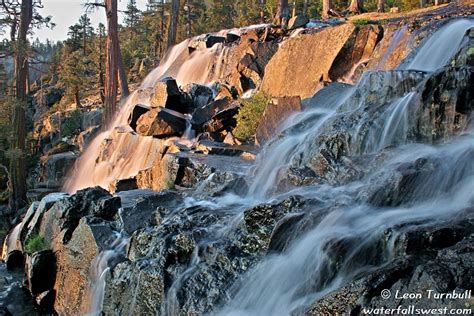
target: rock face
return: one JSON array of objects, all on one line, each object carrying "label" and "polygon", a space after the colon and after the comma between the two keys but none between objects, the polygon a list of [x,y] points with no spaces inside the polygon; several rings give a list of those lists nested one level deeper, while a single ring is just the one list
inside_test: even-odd
[{"label": "rock face", "polygon": [[[262,85],[262,90],[266,93],[274,97],[285,96],[298,96],[305,98],[312,96],[318,87],[321,81],[327,80],[329,72],[335,60],[345,45],[354,34],[356,28],[348,23],[337,27],[325,28],[313,34],[303,34],[297,37],[289,39],[283,43],[277,52],[272,58],[266,67],[265,72],[265,76]],[[324,50],[320,50],[321,43],[331,43],[326,45]]]},{"label": "rock face", "polygon": [[[365,72],[356,86],[326,82],[359,77],[365,67],[375,67],[375,62],[401,42],[384,42],[386,25],[345,25],[298,30],[286,39],[269,27],[225,36],[206,36],[188,42],[185,52],[221,48],[224,65],[214,70],[227,75],[211,88],[199,84],[179,88],[175,80],[166,77],[155,86],[150,107],[132,102],[124,124],[111,131],[103,141],[93,162],[106,171],[98,175],[113,194],[97,186],[71,194],[50,195],[30,206],[19,226],[12,232],[5,245],[10,264],[22,265],[26,257],[27,286],[38,305],[68,316],[89,313],[128,315],[271,314],[358,314],[365,308],[414,304],[429,308],[438,306],[424,299],[381,299],[382,290],[417,292],[430,288],[440,293],[472,289],[472,249],[474,229],[472,194],[474,152],[469,132],[472,109],[472,66],[466,45],[454,60],[434,73],[400,70]],[[241,92],[258,87],[275,98],[266,108],[256,133],[259,143],[266,146],[254,165],[242,158],[253,155],[255,148],[239,145],[228,131],[233,123]],[[30,236],[42,236],[47,250],[24,255],[23,251]],[[179,138],[189,126],[200,135]],[[284,129],[282,120],[304,109]],[[444,300],[446,307],[462,308],[460,301]],[[269,185],[276,190],[260,195],[259,188]],[[297,17],[291,27],[307,24]]]},{"label": "rock face", "polygon": [[75,162],[78,157],[77,153],[71,152],[66,152],[45,156],[43,158],[44,160],[42,161],[40,179],[41,182],[50,182],[50,186],[58,186],[62,185],[68,172]]},{"label": "rock face", "polygon": [[294,113],[302,110],[300,97],[281,97],[273,99],[271,103],[267,105],[264,111],[263,116],[257,128],[256,137],[258,144],[262,145],[266,142],[274,137],[280,129],[283,123],[290,115]]},{"label": "rock face", "polygon": [[136,130],[139,135],[144,136],[153,136],[159,138],[164,138],[174,136],[180,136],[184,133],[186,126],[186,119],[181,113],[165,108],[161,108],[159,109],[153,109],[140,116],[136,123]]}]

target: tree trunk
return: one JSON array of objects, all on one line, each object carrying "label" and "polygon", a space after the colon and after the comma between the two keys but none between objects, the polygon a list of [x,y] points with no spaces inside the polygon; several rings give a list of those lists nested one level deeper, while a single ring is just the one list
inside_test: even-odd
[{"label": "tree trunk", "polygon": [[356,14],[359,14],[363,12],[363,0],[351,0],[351,3],[349,7],[349,11]]},{"label": "tree trunk", "polygon": [[167,46],[169,48],[175,45],[176,41],[178,22],[180,4],[180,0],[172,0],[172,7],[171,12],[170,25],[168,33],[168,37]]},{"label": "tree trunk", "polygon": [[378,0],[377,5],[377,12],[381,13],[385,12],[384,8],[385,2],[385,0]]},{"label": "tree trunk", "polygon": [[126,98],[130,94],[128,86],[128,82],[124,64],[123,61],[121,50],[119,44],[118,38],[117,37],[118,55],[118,70],[120,82],[121,92],[121,98]]},{"label": "tree trunk", "polygon": [[100,95],[102,103],[106,102],[105,101],[104,88],[104,82],[103,65],[102,60],[103,62],[103,47],[102,43],[103,39],[102,36],[99,36],[99,79],[100,91]]},{"label": "tree trunk", "polygon": [[426,6],[426,0],[420,0],[420,7],[422,8]]},{"label": "tree trunk", "polygon": [[289,15],[288,0],[279,0],[276,16],[276,23],[282,26],[282,27],[286,27],[288,23]]},{"label": "tree trunk", "polygon": [[80,98],[79,96],[79,92],[80,91],[76,90],[74,96],[75,98],[76,108],[80,108],[81,106]]},{"label": "tree trunk", "polygon": [[118,76],[118,35],[117,31],[118,27],[117,14],[117,0],[106,0],[105,2],[106,6],[107,26],[108,24],[106,51],[106,74],[104,91],[105,93],[105,100],[104,105],[105,109],[104,120],[104,125],[109,124],[112,120],[116,111]]},{"label": "tree trunk", "polygon": [[20,18],[20,22],[16,44],[15,69],[15,92],[16,102],[13,108],[13,134],[11,146],[10,171],[10,195],[9,204],[11,212],[13,213],[25,206],[27,202],[26,194],[27,190],[26,176],[27,172],[26,167],[25,153],[26,135],[26,117],[25,110],[26,104],[27,74],[28,70],[27,49],[27,36],[32,18],[32,0],[22,0]]},{"label": "tree trunk", "polygon": [[326,19],[329,18],[329,12],[333,9],[333,5],[332,0],[323,0],[322,18]]},{"label": "tree trunk", "polygon": [[308,14],[308,0],[304,0],[303,12],[303,16],[305,16],[305,18]]}]

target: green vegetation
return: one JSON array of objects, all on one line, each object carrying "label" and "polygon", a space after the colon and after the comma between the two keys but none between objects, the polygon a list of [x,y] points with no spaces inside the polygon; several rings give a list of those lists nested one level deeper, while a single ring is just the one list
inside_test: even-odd
[{"label": "green vegetation", "polygon": [[36,252],[48,249],[45,241],[43,237],[38,234],[32,234],[27,240],[25,244],[25,251],[30,254]]},{"label": "green vegetation", "polygon": [[64,137],[69,137],[73,135],[78,131],[80,130],[81,126],[81,118],[82,120],[81,111],[79,110],[75,110],[70,113],[61,124],[61,135]]},{"label": "green vegetation", "polygon": [[252,139],[256,132],[256,130],[261,119],[266,106],[270,102],[270,98],[261,92],[258,92],[250,98],[241,100],[242,106],[237,115],[235,116],[237,123],[236,127],[233,131],[234,136],[243,141],[248,141]]},{"label": "green vegetation", "polygon": [[357,26],[367,25],[371,24],[375,24],[375,21],[374,21],[367,19],[353,19],[355,20],[351,20],[352,24],[356,25]]}]

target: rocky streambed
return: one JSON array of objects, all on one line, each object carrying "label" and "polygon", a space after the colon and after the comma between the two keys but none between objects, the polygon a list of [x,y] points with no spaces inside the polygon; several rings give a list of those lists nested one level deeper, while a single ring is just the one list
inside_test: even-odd
[{"label": "rocky streambed", "polygon": [[[10,267],[26,268],[24,286],[41,310],[66,315],[90,314],[143,315],[219,314],[223,315],[358,314],[365,308],[391,308],[414,304],[421,308],[472,308],[470,299],[382,298],[382,291],[411,293],[432,290],[437,293],[460,292],[473,289],[474,134],[472,122],[474,74],[474,23],[471,17],[450,17],[414,17],[411,24],[398,21],[382,24],[358,26],[348,23],[314,29],[305,27],[286,39],[264,27],[222,38],[209,36],[186,41],[176,47],[173,55],[131,96],[111,130],[98,136],[89,146],[67,186],[75,194],[53,193],[32,204],[5,242],[4,257]],[[255,87],[272,96],[256,132],[261,147],[254,162],[257,147],[237,145],[232,135],[233,118],[242,106],[235,97]],[[196,68],[195,51],[211,56],[190,77],[199,83],[183,87],[187,72]],[[436,64],[425,62],[426,47],[455,48],[450,54],[444,48],[427,54]],[[207,77],[222,80],[216,87],[206,87]],[[31,240],[41,240],[41,251],[31,251]],[[225,56],[221,67],[206,67]],[[176,70],[172,63],[193,65]],[[185,136],[190,131],[197,133],[196,138]]]}]

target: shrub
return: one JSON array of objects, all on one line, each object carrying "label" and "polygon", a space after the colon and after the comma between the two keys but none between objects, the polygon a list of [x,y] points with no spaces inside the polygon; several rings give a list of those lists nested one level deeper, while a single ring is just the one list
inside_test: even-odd
[{"label": "shrub", "polygon": [[367,25],[372,24],[376,24],[376,22],[368,19],[363,18],[361,19],[355,19],[351,20],[352,24],[356,25],[357,26]]},{"label": "shrub", "polygon": [[69,116],[65,118],[64,122],[62,122],[61,127],[61,135],[64,137],[69,137],[80,131],[81,127],[81,121],[82,117],[81,112],[80,110],[76,110],[71,112]]},{"label": "shrub", "polygon": [[250,98],[241,100],[242,106],[238,113],[235,117],[237,124],[233,131],[234,136],[243,141],[247,141],[252,139],[256,132],[256,130],[261,119],[266,106],[270,102],[270,98],[261,92],[258,92]]},{"label": "shrub", "polygon": [[25,243],[25,248],[26,252],[31,254],[32,253],[48,249],[45,241],[43,237],[37,234],[34,234],[29,237]]}]

